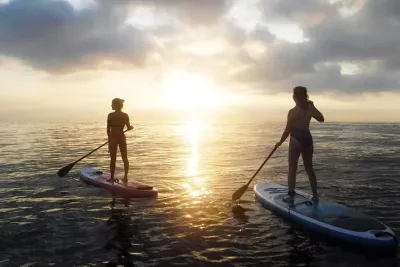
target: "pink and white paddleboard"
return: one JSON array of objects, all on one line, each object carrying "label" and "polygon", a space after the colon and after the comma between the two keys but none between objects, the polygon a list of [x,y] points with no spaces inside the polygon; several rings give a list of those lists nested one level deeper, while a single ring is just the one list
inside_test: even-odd
[{"label": "pink and white paddleboard", "polygon": [[80,179],[86,183],[93,185],[97,187],[103,188],[111,192],[122,196],[134,198],[154,198],[158,196],[158,191],[153,187],[143,183],[129,179],[127,184],[124,184],[121,177],[115,176],[118,182],[106,182],[110,177],[110,173],[100,171],[92,168],[83,168],[80,172]]}]

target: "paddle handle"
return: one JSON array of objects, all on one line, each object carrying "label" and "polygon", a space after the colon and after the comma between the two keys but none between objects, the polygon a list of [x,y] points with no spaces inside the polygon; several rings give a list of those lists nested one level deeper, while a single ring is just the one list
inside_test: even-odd
[{"label": "paddle handle", "polygon": [[[73,163],[75,164],[86,157],[90,155],[102,147],[109,143],[109,141],[106,142],[95,149],[82,157]],[[124,131],[124,133],[130,130],[128,129]]]},{"label": "paddle handle", "polygon": [[251,179],[249,181],[247,184],[248,187],[252,181],[256,176],[258,173],[269,159],[278,147],[276,145],[273,150],[270,152],[269,156],[265,159],[263,163],[258,169]]}]

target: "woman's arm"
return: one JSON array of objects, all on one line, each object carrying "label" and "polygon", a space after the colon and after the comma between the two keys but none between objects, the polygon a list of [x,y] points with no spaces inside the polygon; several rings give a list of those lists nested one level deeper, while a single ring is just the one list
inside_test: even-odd
[{"label": "woman's arm", "polygon": [[130,123],[129,115],[127,113],[126,115],[126,126],[128,130],[132,130],[134,128]]},{"label": "woman's arm", "polygon": [[287,117],[287,121],[286,126],[284,132],[283,132],[280,140],[276,145],[276,146],[280,146],[286,140],[290,133],[292,126],[293,111],[291,109],[288,113]]},{"label": "woman's arm", "polygon": [[107,118],[107,127],[106,127],[107,129],[108,143],[109,141],[108,146],[108,153],[110,153],[110,144],[111,146],[110,141],[111,130],[110,117],[110,113]]},{"label": "woman's arm", "polygon": [[111,129],[110,118],[110,113],[107,118],[107,132],[108,140],[110,140]]},{"label": "woman's arm", "polygon": [[315,107],[312,101],[310,101],[310,108],[312,108],[312,114],[313,118],[320,122],[324,122],[324,117],[322,113]]}]

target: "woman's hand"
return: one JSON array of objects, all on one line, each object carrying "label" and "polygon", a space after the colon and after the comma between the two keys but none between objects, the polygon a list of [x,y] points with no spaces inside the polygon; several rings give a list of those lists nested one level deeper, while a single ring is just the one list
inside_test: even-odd
[{"label": "woman's hand", "polygon": [[128,128],[128,130],[130,130],[134,129],[134,128],[131,124]]},{"label": "woman's hand", "polygon": [[276,143],[275,147],[277,147],[281,146],[283,142],[280,142],[280,141]]},{"label": "woman's hand", "polygon": [[309,105],[309,106],[311,109],[315,109],[315,107],[313,101],[308,101]]},{"label": "woman's hand", "polygon": [[324,118],[323,114],[315,107],[313,102],[311,101],[309,101],[309,106],[312,112],[312,117],[316,119],[316,120],[320,122],[324,122],[325,119]]}]

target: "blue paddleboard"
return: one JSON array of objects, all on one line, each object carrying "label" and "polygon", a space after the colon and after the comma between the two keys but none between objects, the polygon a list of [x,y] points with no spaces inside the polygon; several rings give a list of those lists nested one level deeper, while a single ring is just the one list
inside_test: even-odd
[{"label": "blue paddleboard", "polygon": [[321,199],[317,203],[311,202],[311,195],[296,189],[296,195],[293,203],[288,203],[282,200],[287,196],[287,186],[274,183],[261,183],[255,185],[254,189],[256,200],[261,203],[264,207],[280,215],[309,229],[335,238],[354,243],[367,246],[392,247],[397,247],[397,239],[394,231],[382,223],[371,217],[346,207],[337,203]]}]

